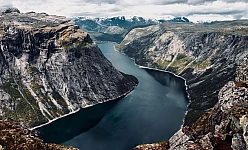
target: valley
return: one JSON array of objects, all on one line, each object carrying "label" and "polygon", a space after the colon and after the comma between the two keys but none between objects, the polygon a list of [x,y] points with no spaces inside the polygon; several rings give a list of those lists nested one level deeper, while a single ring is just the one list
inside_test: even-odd
[{"label": "valley", "polygon": [[[31,12],[22,13],[16,8],[5,8],[0,10],[0,126],[0,149],[37,149],[46,147],[48,149],[77,149],[124,150],[133,148],[137,150],[150,149],[183,149],[226,149],[247,149],[248,145],[247,128],[248,123],[247,119],[248,51],[248,21],[242,19],[230,21],[215,21],[199,23],[193,23],[183,16],[168,20],[145,19],[137,16],[128,19],[124,17],[100,18],[76,17],[70,19],[60,16]],[[25,144],[17,144],[23,140]],[[13,143],[12,147],[7,143]]]}]

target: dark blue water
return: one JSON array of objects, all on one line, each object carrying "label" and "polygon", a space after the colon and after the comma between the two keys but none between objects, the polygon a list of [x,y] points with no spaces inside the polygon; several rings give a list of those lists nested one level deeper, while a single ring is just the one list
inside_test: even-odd
[{"label": "dark blue water", "polygon": [[98,45],[103,53],[112,63],[116,68],[125,73],[133,75],[139,80],[139,84],[137,88],[128,95],[120,100],[110,102],[89,108],[83,109],[78,113],[64,118],[40,129],[40,130],[45,141],[61,143],[79,148],[83,150],[129,150],[139,144],[146,143],[157,142],[167,140],[180,128],[186,110],[186,106],[188,102],[185,85],[183,80],[169,73],[146,69],[142,69],[134,65],[134,62],[126,56],[113,50],[114,43],[103,43]]}]

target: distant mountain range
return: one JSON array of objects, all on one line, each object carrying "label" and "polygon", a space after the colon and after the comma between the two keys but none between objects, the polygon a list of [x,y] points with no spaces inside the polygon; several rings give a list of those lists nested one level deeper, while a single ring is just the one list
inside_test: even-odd
[{"label": "distant mountain range", "polygon": [[118,16],[120,17],[102,18],[95,18],[79,17],[73,18],[73,19],[80,28],[87,31],[95,41],[109,41],[118,42],[122,41],[124,37],[128,32],[134,28],[150,26],[150,25],[154,25],[166,22],[190,22],[187,18],[183,17],[177,17],[173,19],[169,20],[162,19],[156,20],[158,19],[144,19],[143,17],[139,17],[135,16],[130,18],[127,18],[123,16]]}]

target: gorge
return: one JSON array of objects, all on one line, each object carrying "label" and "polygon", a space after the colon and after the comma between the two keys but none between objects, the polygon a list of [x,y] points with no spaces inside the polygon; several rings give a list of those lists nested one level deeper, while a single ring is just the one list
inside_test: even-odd
[{"label": "gorge", "polygon": [[103,55],[95,43],[94,44],[87,33],[79,29],[74,22],[64,17],[58,16],[50,16],[44,13],[36,13],[32,12],[26,13],[21,13],[16,9],[7,9],[2,11],[0,28],[1,27],[0,37],[1,43],[0,59],[1,69],[0,89],[1,105],[1,118],[11,118],[25,124],[30,127],[34,127],[53,120],[64,115],[77,111],[82,108],[114,99],[118,98],[127,94],[136,86],[138,82],[136,78],[125,74],[115,69],[111,64]]},{"label": "gorge", "polygon": [[229,81],[234,80],[235,76],[236,65],[240,63],[247,54],[248,47],[247,42],[248,20],[234,20],[236,21],[216,22],[202,24],[186,23],[166,23],[154,26],[150,26],[145,28],[141,28],[133,29],[117,47],[117,49],[135,60],[138,65],[161,69],[173,72],[185,78],[189,87],[188,90],[191,102],[188,107],[188,111],[185,117],[184,125],[192,125],[204,112],[206,110],[213,107],[218,100],[217,96],[220,89]]},{"label": "gorge", "polygon": [[246,116],[247,110],[246,106],[247,96],[246,92],[247,84],[247,69],[248,39],[248,20],[235,20],[233,21],[227,21],[196,24],[192,23],[168,23],[142,28],[133,29],[117,47],[117,49],[135,60],[138,65],[161,69],[173,72],[185,78],[187,82],[190,102],[187,108],[187,111],[182,128],[166,142],[138,146],[134,149],[164,149],[162,150],[172,149],[247,149],[246,124]]},{"label": "gorge", "polygon": [[[88,34],[80,29],[73,21],[65,17],[32,12],[22,13],[17,8],[8,8],[0,10],[0,45],[0,104],[0,116],[3,121],[1,131],[2,136],[1,139],[1,146],[6,149],[24,149],[27,147],[38,149],[41,145],[50,149],[48,144],[43,144],[40,139],[38,143],[28,141],[33,141],[35,137],[32,135],[18,134],[28,131],[27,128],[35,129],[38,126],[52,122],[60,118],[76,112],[83,108],[123,97],[134,89],[138,85],[138,80],[134,77],[123,73],[114,68],[110,62],[105,58],[95,43],[94,44]],[[22,144],[11,147],[9,143],[18,141],[27,141]],[[14,135],[12,136],[5,138],[6,130]],[[16,135],[13,132],[12,127],[18,127]],[[22,124],[20,128],[16,123]],[[51,145],[51,149],[55,147]],[[9,123],[10,128],[7,128]]]},{"label": "gorge", "polygon": [[[134,65],[133,61],[114,50],[112,43],[99,44],[107,58],[112,59],[113,65],[105,58],[99,48],[91,39],[87,33],[79,29],[75,23],[64,17],[32,12],[22,13],[16,8],[1,9],[1,30],[0,34],[1,40],[0,62],[1,66],[0,94],[1,104],[1,119],[4,120],[3,125],[8,124],[10,126],[8,134],[12,133],[11,129],[17,127],[17,135],[15,139],[7,139],[3,137],[2,147],[7,148],[16,149],[18,145],[11,147],[7,143],[24,140],[28,141],[32,141],[33,135],[28,133],[23,140],[23,132],[29,131],[28,128],[34,130],[39,130],[41,135],[45,142],[62,143],[80,148],[85,147],[92,150],[92,144],[83,144],[80,139],[78,145],[74,143],[80,138],[84,138],[85,134],[99,127],[110,127],[108,132],[115,132],[114,138],[108,134],[101,134],[104,142],[99,146],[109,150],[110,144],[114,150],[118,144],[120,149],[130,149],[138,144],[166,140],[176,132],[180,127],[187,103],[187,97],[185,83],[184,79],[178,78],[171,74],[147,69],[141,69]],[[19,149],[28,146],[35,148],[45,146],[50,147],[47,143],[42,145],[42,141],[38,140],[37,142],[30,145],[19,145]],[[138,85],[137,89],[127,96],[138,84],[138,80],[133,75],[137,76],[142,82]],[[51,149],[57,147],[59,150],[59,146],[51,146]],[[86,136],[86,139],[90,140],[90,136]],[[115,70],[114,66],[122,71]],[[1,133],[5,131],[4,127],[1,131]],[[91,142],[94,142],[94,137]],[[128,75],[124,73],[133,74]],[[170,115],[172,112],[174,116]],[[77,135],[78,137],[72,138]]]},{"label": "gorge", "polygon": [[[118,149],[122,150],[131,149],[137,145],[143,143],[147,143],[165,140],[169,139],[180,127],[184,116],[187,103],[188,103],[184,80],[171,74],[149,69],[144,69],[137,67],[131,59],[114,50],[112,43],[100,43],[99,46],[106,58],[110,60],[116,68],[123,72],[136,76],[139,81],[139,85],[128,95],[114,104],[108,103],[97,105],[91,108],[82,109],[82,113],[80,112],[57,121],[38,129],[43,135],[44,140],[48,142],[63,142],[63,137],[71,137],[64,144],[87,150],[96,149],[104,149],[113,150]],[[91,122],[92,127],[83,129],[86,122]],[[68,130],[72,135],[67,134]]]},{"label": "gorge", "polygon": [[[88,33],[82,30],[72,21],[64,17],[33,12],[23,13],[14,8],[9,8],[0,11],[0,43],[0,114],[1,118],[0,127],[1,148],[9,149],[13,148],[7,143],[16,143],[14,148],[23,149],[26,145],[18,144],[14,141],[31,144],[32,148],[46,147],[50,149],[61,147],[57,145],[43,143],[33,130],[39,130],[45,142],[60,143],[84,149],[130,149],[139,144],[165,141],[158,143],[138,146],[134,149],[200,149],[248,149],[247,124],[247,101],[248,30],[248,21],[244,20],[204,23],[195,24],[190,22],[184,23],[169,22],[131,30],[120,44],[116,45],[112,43],[99,43],[99,47],[91,39]],[[188,103],[185,82],[182,78],[175,76],[171,73],[184,77],[188,86],[189,104],[185,115],[185,110]],[[140,69],[134,63],[141,66],[154,69]],[[113,50],[113,46],[119,51],[127,55],[125,56]],[[168,73],[154,70],[156,69],[172,72]],[[75,149],[71,147],[62,146],[63,148]],[[5,135],[10,135],[7,139]]]}]

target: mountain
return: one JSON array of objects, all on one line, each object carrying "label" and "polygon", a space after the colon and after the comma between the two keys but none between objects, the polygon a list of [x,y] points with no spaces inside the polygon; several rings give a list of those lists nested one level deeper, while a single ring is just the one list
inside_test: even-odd
[{"label": "mountain", "polygon": [[112,65],[103,55],[97,45],[93,43],[88,33],[80,29],[73,21],[61,16],[50,15],[43,13],[36,13],[32,12],[26,13],[21,13],[18,9],[11,8],[2,10],[1,9],[0,24],[0,112],[1,119],[10,118],[19,122],[30,128],[43,124],[77,111],[81,108],[88,107],[100,103],[116,99],[126,95],[136,86],[138,82],[136,78],[118,71]]},{"label": "mountain", "polygon": [[[127,29],[131,28],[135,26],[146,25],[156,24],[160,22],[156,20],[146,19],[145,19],[141,17],[136,17],[136,16],[129,19],[127,19],[123,16],[119,17],[105,18],[95,18],[79,17],[73,19],[81,28],[87,31],[104,32],[110,28],[113,27],[119,27],[119,29]],[[110,33],[116,34],[119,33],[123,33],[123,31],[114,31],[112,32],[107,32]]]},{"label": "mountain", "polygon": [[161,23],[168,22],[185,22],[189,23],[190,22],[189,19],[188,19],[185,17],[176,17],[174,18],[169,20],[165,20],[161,19],[163,20],[157,20]]},{"label": "mountain", "polygon": [[[248,20],[234,20],[236,21],[214,22],[207,24],[179,23],[169,22],[144,28],[136,28],[129,32],[121,43],[116,48],[116,49],[134,59],[136,64],[153,68],[156,68],[169,71],[181,76],[186,79],[190,103],[187,108],[187,112],[184,121],[183,127],[190,127],[198,130],[197,123],[200,120],[201,131],[206,128],[203,126],[209,126],[208,122],[201,119],[210,119],[208,114],[213,113],[212,121],[209,123],[213,128],[217,125],[225,124],[225,118],[218,118],[218,115],[221,115],[226,112],[214,114],[220,110],[216,105],[222,105],[219,101],[218,94],[229,81],[235,81],[235,77],[237,74],[237,65],[241,63],[245,59],[248,54]],[[171,138],[181,137],[176,140],[183,140],[183,134],[177,134]],[[231,134],[231,139],[235,140],[236,135]],[[242,113],[241,109],[234,113]],[[230,107],[235,104],[229,103]],[[164,145],[168,145],[168,143],[161,143]],[[245,77],[242,82],[246,82]],[[242,102],[242,97],[240,104],[244,104]],[[235,119],[240,119],[240,116]],[[245,108],[243,111],[247,112]]]},{"label": "mountain", "polygon": [[73,19],[80,28],[88,32],[93,38],[93,40],[100,41],[107,41],[120,42],[123,38],[124,36],[131,28],[139,26],[141,27],[159,23],[157,22],[159,21],[154,21],[149,19],[147,20],[141,17],[133,17],[129,19],[127,19],[123,16],[119,17],[105,18],[92,18],[94,19],[83,17],[78,17]]},{"label": "mountain", "polygon": [[221,89],[218,94],[218,103],[212,108],[206,111],[191,127],[187,126],[184,127],[171,137],[169,141],[152,144],[148,144],[137,146],[134,150],[152,149],[171,150],[177,149],[180,150],[188,150],[192,149],[197,150],[213,149],[220,150],[244,150],[248,148],[247,132],[248,120],[248,114],[247,116],[248,108],[248,103],[247,99],[248,95],[248,72],[247,68],[248,64],[248,56],[246,56],[241,63],[237,65],[236,73],[236,77],[234,81],[230,81],[224,85]]},{"label": "mountain", "polygon": [[159,19],[161,20],[151,19],[144,19],[143,17],[139,17],[135,16],[127,19],[124,15],[119,17],[103,18],[95,18],[79,17],[73,18],[73,19],[80,28],[88,32],[93,38],[93,40],[100,41],[106,41],[121,42],[126,34],[131,30],[134,28],[141,27],[145,27],[147,26],[159,24],[165,22],[189,22],[188,18],[182,17],[177,17],[173,19],[169,20]]}]

